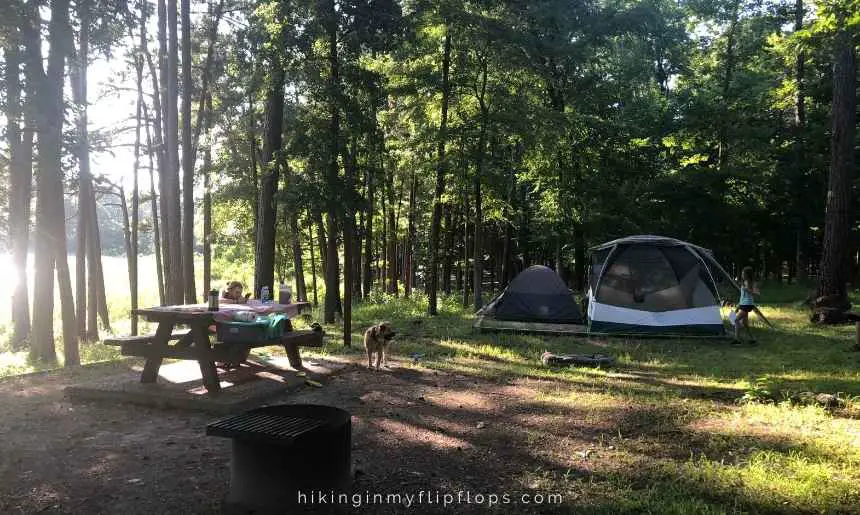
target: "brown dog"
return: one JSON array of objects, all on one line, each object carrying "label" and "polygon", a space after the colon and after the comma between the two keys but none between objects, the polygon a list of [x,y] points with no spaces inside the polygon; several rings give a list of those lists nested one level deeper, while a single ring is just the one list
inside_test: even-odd
[{"label": "brown dog", "polygon": [[368,367],[372,369],[373,363],[373,354],[377,353],[376,367],[378,370],[381,366],[386,366],[386,353],[389,342],[397,334],[393,331],[390,322],[383,322],[367,329],[364,334],[364,345],[368,359]]}]

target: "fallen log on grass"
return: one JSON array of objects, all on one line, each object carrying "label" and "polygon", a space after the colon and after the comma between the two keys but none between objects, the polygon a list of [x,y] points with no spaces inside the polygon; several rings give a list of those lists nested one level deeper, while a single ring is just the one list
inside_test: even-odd
[{"label": "fallen log on grass", "polygon": [[545,351],[541,358],[542,363],[547,366],[609,366],[614,365],[616,361],[614,357],[600,354],[583,355],[573,354],[555,354]]}]

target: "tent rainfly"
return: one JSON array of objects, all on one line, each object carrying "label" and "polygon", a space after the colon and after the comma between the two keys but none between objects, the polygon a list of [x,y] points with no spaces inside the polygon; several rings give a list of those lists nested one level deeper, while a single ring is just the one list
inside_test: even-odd
[{"label": "tent rainfly", "polygon": [[478,311],[477,315],[499,320],[564,324],[582,324],[582,317],[573,295],[554,270],[544,266],[536,265],[528,268],[516,276],[503,292]]},{"label": "tent rainfly", "polygon": [[717,278],[729,277],[724,270],[714,259],[710,250],[680,240],[659,236],[643,235],[618,239],[592,248],[589,274],[588,332],[606,334],[641,334],[725,336],[725,328],[721,317]]}]

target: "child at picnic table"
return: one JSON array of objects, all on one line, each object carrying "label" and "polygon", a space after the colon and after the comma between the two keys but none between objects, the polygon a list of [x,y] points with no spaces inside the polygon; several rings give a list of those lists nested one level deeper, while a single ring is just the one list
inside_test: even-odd
[{"label": "child at picnic table", "polygon": [[236,303],[245,304],[250,296],[250,294],[243,295],[243,286],[241,282],[237,281],[232,281],[227,284],[226,289],[222,292],[221,297],[223,301],[230,303]]},{"label": "child at picnic table", "polygon": [[760,293],[754,281],[752,267],[747,266],[742,270],[741,279],[740,296],[735,312],[734,328],[735,330],[735,339],[734,343],[741,344],[739,329],[741,325],[745,328],[749,339],[749,343],[753,344],[757,341],[753,339],[749,323],[749,314],[754,311],[758,313],[753,296]]}]

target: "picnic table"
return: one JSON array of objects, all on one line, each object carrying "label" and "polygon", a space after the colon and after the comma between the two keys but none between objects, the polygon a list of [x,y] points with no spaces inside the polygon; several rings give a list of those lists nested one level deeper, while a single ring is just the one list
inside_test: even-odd
[{"label": "picnic table", "polygon": [[[262,303],[258,301],[250,301],[246,304],[220,303],[218,311],[209,311],[206,304],[173,305],[136,309],[135,314],[157,324],[156,333],[147,335],[104,339],[104,344],[120,346],[122,355],[145,357],[146,361],[141,376],[141,383],[155,383],[164,358],[194,360],[198,361],[202,375],[203,383],[209,394],[217,394],[221,390],[216,363],[240,363],[248,359],[251,348],[272,345],[284,345],[293,368],[301,368],[301,363],[298,351],[298,346],[322,346],[322,332],[309,330],[303,331],[289,331],[276,340],[235,343],[211,342],[210,337],[210,326],[220,321],[231,321],[235,313],[241,311],[252,311],[260,315],[283,313],[294,318],[309,303],[301,302],[289,304]],[[188,330],[173,331],[180,325],[188,326]]]}]

